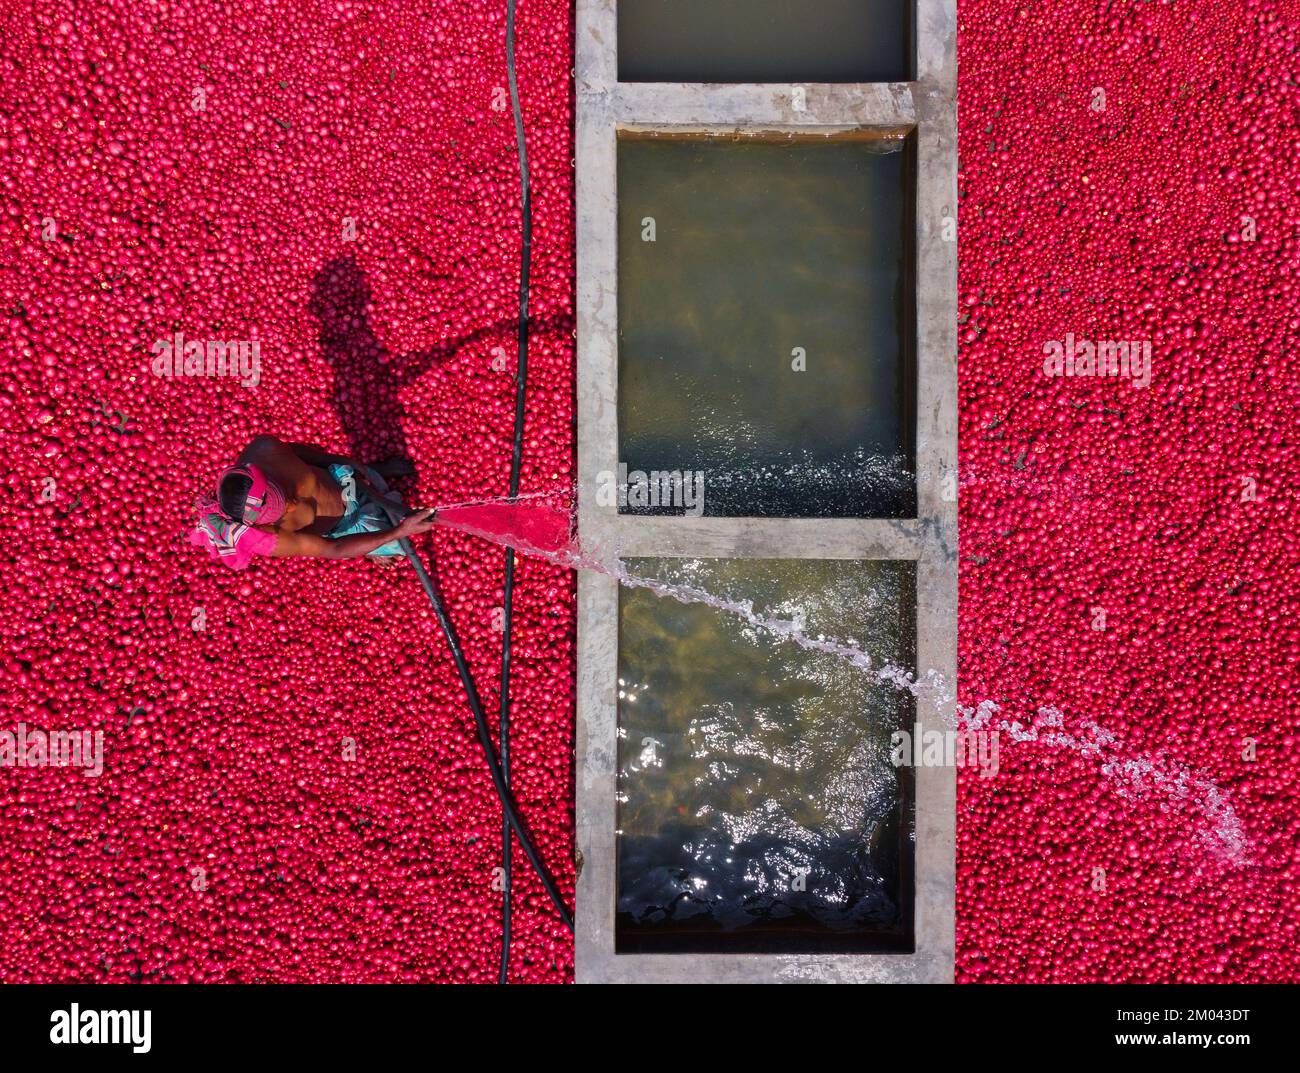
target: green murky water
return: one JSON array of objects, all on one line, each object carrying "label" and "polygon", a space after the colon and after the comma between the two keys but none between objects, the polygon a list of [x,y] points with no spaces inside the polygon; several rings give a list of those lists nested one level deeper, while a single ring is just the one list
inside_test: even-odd
[{"label": "green murky water", "polygon": [[912,76],[911,20],[912,0],[777,0],[618,0],[619,77],[621,81],[718,82],[859,82],[908,81]]},{"label": "green murky water", "polygon": [[[914,446],[915,405],[910,268],[912,149],[900,139],[789,141],[746,138],[625,136],[618,146],[619,458],[633,471],[698,471],[704,474],[704,514],[713,516],[826,517],[909,517],[915,513]],[[682,513],[681,509],[650,505],[630,513]]]},{"label": "green murky water", "polygon": [[[911,949],[912,940],[912,787],[910,770],[894,768],[889,759],[889,734],[912,723],[911,697],[845,666],[839,659],[775,639],[736,616],[635,589],[622,591],[620,608],[619,795],[617,950],[626,951],[798,952]],[[638,559],[626,563],[632,573],[707,590],[723,598],[752,600],[755,612],[789,618],[802,614],[808,633],[856,641],[877,663],[915,667],[915,568],[911,562]]]}]

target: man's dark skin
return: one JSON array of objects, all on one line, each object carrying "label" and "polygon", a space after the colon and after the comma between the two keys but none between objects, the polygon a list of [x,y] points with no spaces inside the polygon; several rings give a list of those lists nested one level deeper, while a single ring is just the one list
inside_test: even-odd
[{"label": "man's dark skin", "polygon": [[[331,454],[311,445],[286,443],[271,435],[259,435],[242,451],[237,464],[256,464],[285,496],[285,512],[275,524],[253,526],[260,531],[275,533],[274,557],[305,556],[333,559],[351,559],[365,556],[390,541],[408,538],[430,531],[436,511],[429,509],[414,511],[395,527],[378,532],[357,534],[331,540],[324,537],[344,518],[343,492],[325,468],[336,463],[352,467],[358,488],[377,500],[388,498],[367,479],[365,467],[349,457]],[[388,464],[389,473],[383,473],[384,467],[373,467],[384,476],[395,475],[403,471],[401,465]]]}]

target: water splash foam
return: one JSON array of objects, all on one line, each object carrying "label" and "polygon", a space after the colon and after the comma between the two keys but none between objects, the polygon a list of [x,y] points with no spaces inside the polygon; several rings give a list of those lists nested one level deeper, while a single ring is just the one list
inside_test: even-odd
[{"label": "water splash foam", "polygon": [[[1065,713],[1053,706],[1040,707],[1029,724],[1003,715],[1000,705],[987,699],[968,709],[958,703],[954,686],[939,672],[931,668],[918,676],[903,667],[877,664],[854,642],[808,633],[799,617],[784,618],[755,611],[752,601],[727,599],[700,588],[637,575],[626,568],[617,549],[607,554],[572,541],[565,547],[538,547],[510,533],[449,521],[449,526],[569,569],[594,571],[613,578],[628,588],[643,588],[684,603],[705,605],[738,618],[782,641],[793,643],[810,652],[831,656],[895,689],[909,692],[920,704],[930,704],[940,719],[952,728],[974,732],[996,730],[1019,743],[1066,751],[1094,760],[1118,797],[1130,801],[1158,799],[1161,810],[1184,813],[1193,819],[1196,840],[1215,859],[1235,867],[1249,864],[1249,840],[1227,792],[1206,775],[1167,757],[1130,749],[1119,737],[1091,719],[1078,719],[1070,730]],[[535,503],[538,509],[559,510],[544,503],[566,493],[550,492],[518,497]],[[504,503],[505,499],[474,501],[456,506]],[[568,525],[572,518],[572,508],[565,508]]]}]

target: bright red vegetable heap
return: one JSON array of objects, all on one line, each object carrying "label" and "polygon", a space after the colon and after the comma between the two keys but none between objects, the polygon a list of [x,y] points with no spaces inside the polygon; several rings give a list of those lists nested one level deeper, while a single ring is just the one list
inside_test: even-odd
[{"label": "bright red vegetable heap", "polygon": [[[966,981],[1275,981],[1300,979],[1297,813],[1300,766],[1294,693],[1300,644],[1300,559],[1295,550],[1297,409],[1300,399],[1297,209],[1300,169],[1299,6],[1260,0],[1009,2],[959,5],[960,95],[961,693],[966,704],[1002,702],[1002,718],[1028,724],[1042,706],[1058,707],[1071,731],[1090,718],[1119,740],[1111,753],[1136,766],[1111,770],[1079,749],[1003,740],[997,779],[962,772],[958,808],[958,979]],[[1045,377],[1043,344],[1071,333],[1088,341],[1151,340],[1153,382],[1143,390],[1117,378]],[[1226,792],[1230,813],[1212,798]]]},{"label": "bright red vegetable heap", "polygon": [[[502,494],[508,469],[518,222],[516,160],[505,97],[503,4],[259,4],[256,11],[115,2],[20,5],[0,15],[0,304],[8,354],[0,381],[0,544],[5,550],[0,726],[104,730],[104,776],[68,769],[6,770],[0,780],[0,980],[489,980],[495,978],[499,811],[426,604],[405,568],[286,561],[225,573],[183,542],[193,496],[251,435],[262,430],[376,458],[407,450],[420,468],[419,502],[453,502]],[[1296,295],[1300,13],[1293,1],[970,0],[961,4],[962,698],[1025,724],[1053,705],[1075,731],[1091,719],[1115,737],[1120,770],[1081,750],[1003,738],[998,778],[962,773],[958,810],[958,977],[962,980],[1296,980],[1298,970],[1296,628]],[[527,0],[520,9],[520,70],[535,194],[534,336],[524,491],[568,484],[572,451],[570,13],[558,0]],[[570,890],[573,578],[525,559],[515,615],[515,786],[544,853]],[[490,708],[499,650],[500,549],[461,534],[438,534],[443,584]],[[152,376],[149,347],[179,330],[189,339],[259,340],[262,384]],[[569,979],[572,948],[527,869],[518,868],[514,980]],[[1150,339],[1153,383],[1043,376],[1044,341]]]},{"label": "bright red vegetable heap", "polygon": [[[509,467],[519,233],[517,157],[505,86],[504,5],[442,0],[435,4],[238,5],[96,3],[21,5],[0,15],[0,290],[7,357],[0,384],[4,655],[0,728],[103,730],[103,777],[57,768],[0,772],[0,980],[297,981],[494,980],[499,950],[499,810],[460,689],[425,600],[406,566],[283,561],[230,572],[184,541],[195,495],[254,433],[267,432],[375,460],[405,450],[419,469],[418,502],[437,504],[505,494]],[[572,479],[571,13],[564,2],[528,0],[519,8],[518,59],[534,194],[533,337],[523,491],[567,485]],[[560,569],[525,559],[515,599],[513,785],[542,851],[572,899],[573,577]],[[438,533],[442,585],[489,709],[495,708],[503,552],[479,539]],[[512,980],[570,979],[573,947],[526,864],[517,865]],[[151,345],[178,332],[193,340],[259,340],[261,384],[249,390],[232,378],[154,376]]]}]

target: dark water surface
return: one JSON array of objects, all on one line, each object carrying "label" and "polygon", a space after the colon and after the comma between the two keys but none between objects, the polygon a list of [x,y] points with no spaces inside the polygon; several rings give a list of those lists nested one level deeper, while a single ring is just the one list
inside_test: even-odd
[{"label": "dark water surface", "polygon": [[[891,688],[829,656],[777,640],[734,615],[635,589],[621,591],[617,947],[618,951],[797,951],[910,950],[912,941],[912,774],[889,763],[889,736],[894,729],[912,725],[911,695]],[[787,618],[803,613],[808,631],[857,642],[875,661],[914,669],[915,566],[912,562],[640,559],[626,563],[633,573],[706,590],[724,598],[753,600],[755,611]]]},{"label": "dark water surface", "polygon": [[[910,264],[912,149],[903,139],[803,140],[708,137],[626,136],[618,144],[619,255],[619,455],[632,471],[703,471],[706,516],[832,517],[907,517],[915,515],[914,442],[915,409]],[[804,371],[795,371],[795,348],[802,348]],[[630,513],[681,513],[652,507]]]},{"label": "dark water surface", "polygon": [[698,0],[618,0],[619,79],[624,82],[861,82],[908,81],[912,76],[911,16],[914,0]]}]

